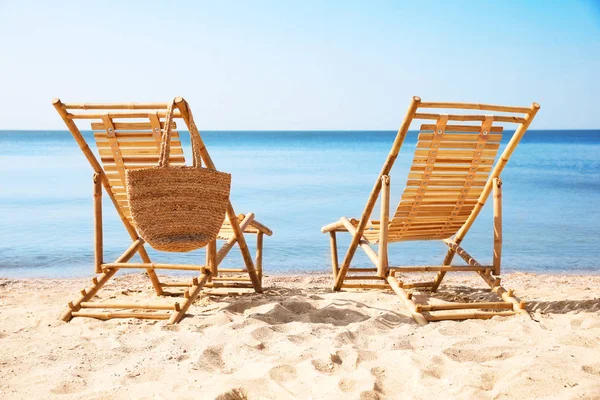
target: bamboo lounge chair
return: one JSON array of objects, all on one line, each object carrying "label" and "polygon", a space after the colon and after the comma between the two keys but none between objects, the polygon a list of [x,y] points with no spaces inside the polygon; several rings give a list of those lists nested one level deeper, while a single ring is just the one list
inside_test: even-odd
[{"label": "bamboo lounge chair", "polygon": [[[160,264],[151,261],[132,221],[125,190],[124,170],[156,166],[159,158],[160,142],[165,125],[164,121],[168,103],[67,104],[54,98],[53,105],[69,129],[93,169],[93,189],[95,245],[95,274],[91,286],[82,290],[79,298],[69,304],[61,319],[68,321],[75,317],[90,317],[103,319],[120,318],[165,319],[171,324],[179,322],[204,287],[235,288],[252,288],[257,292],[262,292],[262,254],[263,236],[272,234],[271,230],[254,219],[254,213],[236,216],[233,206],[229,203],[225,219],[217,238],[226,241],[217,252],[217,239],[207,245],[205,265]],[[145,269],[157,295],[183,295],[181,302],[169,303],[140,303],[92,302],[93,296],[122,268],[134,268]],[[103,260],[102,206],[102,186],[114,205],[119,216],[133,242],[125,252],[112,263]],[[189,131],[195,126],[188,103],[179,96],[175,101],[172,128],[177,128],[176,119],[183,120]],[[156,269],[169,270],[197,271],[200,276],[183,282],[161,282],[156,273]],[[218,267],[236,242],[242,254],[245,268],[241,269],[225,269]],[[76,120],[90,120],[101,163],[96,158],[76,124]],[[171,138],[170,165],[186,165],[178,132],[173,131]],[[256,234],[257,246],[255,263],[246,244],[245,234]],[[207,168],[217,169],[200,138],[201,158]],[[137,252],[141,258],[141,263],[128,262]],[[250,277],[238,277],[246,272]],[[117,311],[101,311],[105,310],[118,309]]]},{"label": "bamboo lounge chair", "polygon": [[[418,97],[414,97],[359,220],[343,218],[322,228],[322,232],[330,235],[334,290],[338,291],[344,288],[391,288],[402,300],[417,323],[425,325],[430,321],[449,319],[488,318],[498,315],[527,314],[524,309],[525,304],[500,285],[502,233],[501,184],[500,175],[513,152],[539,110],[539,105],[534,103],[529,107],[517,107],[460,103],[425,103]],[[446,273],[455,271],[472,271],[478,274],[502,300],[498,302],[470,303],[418,304],[411,289],[436,291]],[[441,239],[448,247],[446,256],[440,266],[390,266],[388,260],[388,244],[392,242]],[[460,245],[492,191],[494,219],[493,265],[482,265],[467,253]],[[417,146],[405,189],[393,217],[389,216],[390,180],[389,175],[411,123],[414,119],[427,121],[420,127]],[[498,122],[519,124],[498,161],[494,163],[500,144],[503,128]],[[423,282],[403,282],[396,277],[396,273],[426,272],[438,272],[434,280]],[[342,263],[338,265],[336,232],[348,232],[353,236]],[[349,268],[359,245],[374,264],[374,268]],[[369,221],[378,197],[381,197],[380,221]],[[479,110],[497,112],[503,115],[466,114],[463,110]],[[467,266],[455,266],[451,263],[456,253],[466,262]],[[456,109],[455,114],[441,114],[440,110]],[[370,246],[378,243],[378,252]],[[493,311],[475,311],[471,310],[497,310]]]}]

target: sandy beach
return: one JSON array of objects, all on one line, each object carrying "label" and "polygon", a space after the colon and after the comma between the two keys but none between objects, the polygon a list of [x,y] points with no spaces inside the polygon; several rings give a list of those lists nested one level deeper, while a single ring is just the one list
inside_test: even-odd
[{"label": "sandy beach", "polygon": [[[393,292],[352,290],[337,293],[331,292],[329,276],[290,276],[265,278],[265,293],[231,296],[202,295],[179,325],[166,326],[164,321],[74,319],[70,324],[58,320],[64,306],[88,281],[81,279],[38,279],[16,280],[0,279],[0,399],[81,399],[143,398],[154,399],[289,399],[378,399],[451,397],[484,399],[523,398],[600,399],[600,276],[566,276],[519,273],[505,275],[504,284],[525,300],[532,319],[522,316],[481,320],[435,322],[423,327],[416,325]],[[100,300],[127,297],[145,299],[154,298],[148,279],[138,274],[122,276],[100,293]],[[485,292],[467,286],[480,287],[476,276],[462,275],[449,277],[440,299],[481,299]]]}]

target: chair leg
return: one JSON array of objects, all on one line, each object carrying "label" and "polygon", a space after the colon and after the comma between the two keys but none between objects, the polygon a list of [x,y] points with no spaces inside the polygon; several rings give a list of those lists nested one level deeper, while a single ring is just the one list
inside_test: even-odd
[{"label": "chair leg", "polygon": [[208,244],[206,250],[206,264],[207,268],[211,271],[211,275],[208,280],[211,281],[213,277],[218,277],[217,255],[216,244],[217,238]]},{"label": "chair leg", "polygon": [[[98,278],[94,277],[92,280],[93,284],[88,288],[81,291],[81,297],[75,301],[68,304],[68,308],[61,317],[62,320],[66,322],[70,321],[73,317],[72,312],[81,310],[81,303],[86,302],[94,297],[97,292],[107,283],[118,270],[118,268],[111,269],[101,274]],[[114,262],[126,262],[130,260],[144,243],[142,239],[138,239]]]},{"label": "chair leg", "polygon": [[380,277],[384,277],[387,275],[389,266],[388,257],[388,235],[389,213],[390,189],[390,177],[384,174],[381,179],[382,183],[380,213],[380,225],[379,246],[379,250],[377,268],[377,275]]},{"label": "chair leg", "polygon": [[95,265],[95,274],[101,274],[102,270],[101,266],[103,262],[103,229],[102,206],[102,185],[100,173],[94,173],[93,177],[94,189],[93,193],[94,203],[94,221]]},{"label": "chair leg", "polygon": [[257,235],[256,250],[256,254],[255,265],[259,280],[261,283],[261,287],[262,285],[262,279],[263,273],[262,269],[263,247],[263,238],[264,234],[263,233],[259,231]]},{"label": "chair leg", "polygon": [[233,229],[234,235],[236,237],[239,248],[254,289],[258,293],[262,293],[261,282],[256,271],[254,267],[253,261],[246,243],[243,230],[241,229],[232,207],[230,203],[228,212],[231,218],[230,219],[231,225]]},{"label": "chair leg", "polygon": [[338,258],[337,243],[336,232],[334,231],[330,231],[330,239],[331,251],[332,273],[333,276],[334,282],[337,277],[339,270],[339,263]]},{"label": "chair leg", "polygon": [[395,277],[390,275],[386,278],[388,283],[392,289],[400,298],[403,302],[405,306],[409,311],[414,320],[420,325],[427,325],[428,323],[427,319],[423,315],[418,308],[416,303],[412,300],[412,296],[403,289],[402,283],[398,281]]},{"label": "chair leg", "polygon": [[201,292],[202,288],[208,280],[211,274],[209,270],[204,270],[204,271],[199,278],[194,278],[192,286],[184,292],[185,301],[182,303],[179,311],[174,311],[171,316],[168,322],[169,325],[174,324],[180,321],[183,317],[189,308]]},{"label": "chair leg", "polygon": [[501,190],[502,183],[499,178],[495,178],[493,188],[493,217],[494,234],[493,259],[494,275],[500,275],[501,271],[501,261],[502,239],[502,188]]}]

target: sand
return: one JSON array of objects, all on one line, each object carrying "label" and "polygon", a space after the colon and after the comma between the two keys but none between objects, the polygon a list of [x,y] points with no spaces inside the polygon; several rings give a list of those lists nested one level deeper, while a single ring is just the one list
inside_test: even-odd
[{"label": "sand", "polygon": [[[328,276],[266,277],[264,294],[225,297],[201,296],[178,326],[166,326],[164,321],[112,320],[106,322],[78,317],[68,324],[58,320],[64,306],[89,280],[67,280],[0,280],[0,399],[122,399],[137,398],[160,399],[335,399],[470,398],[485,399],[522,398],[600,399],[600,276],[564,276],[521,274],[504,275],[503,283],[527,301],[532,319],[522,316],[481,320],[435,322],[423,327],[416,325],[392,292],[358,290],[332,293]],[[148,279],[138,274],[121,277],[99,294],[103,300],[115,297],[153,298]],[[449,279],[443,289],[447,298],[481,298],[483,291],[471,289],[466,285],[480,286],[476,276],[460,275]]]}]

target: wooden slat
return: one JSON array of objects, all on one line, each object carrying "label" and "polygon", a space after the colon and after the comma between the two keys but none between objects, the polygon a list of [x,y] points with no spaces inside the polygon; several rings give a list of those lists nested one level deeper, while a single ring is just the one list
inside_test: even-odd
[{"label": "wooden slat", "polygon": [[426,193],[415,195],[417,194],[408,194],[403,196],[399,204],[399,207],[411,205],[416,200],[420,201],[422,205],[443,205],[447,203],[455,204],[458,201],[462,201],[466,204],[474,204],[478,201],[477,190],[469,192],[469,194],[457,193],[447,193],[449,194],[438,193],[433,195]]},{"label": "wooden slat", "polygon": [[[477,142],[469,142],[449,141],[445,142],[443,141],[438,143],[438,149],[475,149],[477,146]],[[425,148],[430,148],[434,142],[430,141],[420,141],[416,144],[418,149]],[[496,150],[500,148],[500,143],[489,143],[484,146],[484,150]]]},{"label": "wooden slat", "polygon": [[[469,182],[465,180],[438,179],[436,180],[432,179],[427,182],[427,186],[432,187],[432,186],[441,187],[446,187],[450,186],[463,187],[465,183],[470,183],[471,186],[481,187],[485,186],[487,180],[474,180]],[[407,182],[407,186],[419,186],[422,180],[409,179]]]},{"label": "wooden slat", "polygon": [[[446,206],[422,206],[419,211],[426,212],[430,211],[433,212],[439,212],[452,211],[454,207],[453,203],[452,205]],[[398,209],[401,211],[406,211],[410,210],[410,207],[403,206]]]},{"label": "wooden slat", "polygon": [[207,267],[203,265],[179,264],[148,263],[132,263],[128,262],[126,263],[108,263],[102,264],[102,268],[106,270],[115,268],[120,269],[124,268],[127,269],[154,269],[175,270],[198,271],[204,271]]},{"label": "wooden slat", "polygon": [[[435,159],[435,164],[466,164],[470,165],[473,158],[465,157],[440,157]],[[479,164],[488,165],[492,165],[494,161],[494,158],[482,158],[479,160]],[[413,159],[413,163],[418,164],[422,164],[426,163],[427,159],[426,157],[416,157]]]},{"label": "wooden slat", "polygon": [[[418,218],[414,218],[411,226],[407,229],[416,231],[417,230],[425,230],[431,227],[438,227],[443,224],[449,218],[439,221],[432,221],[428,220],[422,221]],[[393,232],[401,229],[401,224],[392,226],[389,230],[389,232]],[[466,219],[463,217],[461,218],[454,218],[455,224],[459,226],[462,225],[461,220]]]},{"label": "wooden slat", "polygon": [[73,311],[72,314],[73,317],[84,317],[100,319],[105,320],[116,318],[126,318],[149,319],[159,319],[157,320],[168,319],[171,315],[171,313],[163,313],[155,312],[151,313],[147,312],[101,312],[79,311]]},{"label": "wooden slat", "polygon": [[[403,232],[410,233],[426,234],[430,233],[434,234],[444,227],[444,231],[447,231],[451,229],[455,231],[461,227],[462,223],[457,224],[455,225],[451,225],[445,226],[444,223],[432,224],[425,225],[421,226],[414,225],[412,224],[405,230],[397,232],[401,235]],[[390,230],[390,233],[395,233],[395,230]]]},{"label": "wooden slat", "polygon": [[[148,121],[143,122],[114,122],[113,125],[117,131],[122,130],[128,130],[130,131],[141,130],[152,131],[152,124]],[[101,131],[105,130],[105,125],[101,122],[92,122],[91,124],[92,130],[96,130]],[[172,129],[176,129],[177,125],[174,120],[171,125]],[[165,122],[161,120],[161,128],[164,129],[165,127]]]},{"label": "wooden slat", "polygon": [[504,317],[511,316],[517,314],[513,311],[491,312],[473,311],[475,312],[451,313],[443,313],[431,314],[425,316],[428,321],[455,320],[478,319],[489,319],[498,316]]},{"label": "wooden slat", "polygon": [[390,230],[390,235],[393,235],[397,237],[401,235],[426,236],[437,237],[437,233],[441,232],[448,233],[455,233],[460,226],[456,227],[452,229],[451,227],[446,227],[443,231],[439,229],[441,225],[436,225],[438,226],[419,228],[411,228],[404,231]]},{"label": "wooden slat", "polygon": [[[139,164],[130,164],[126,166],[127,168],[125,169],[136,169],[154,167],[158,164],[154,163],[141,163]],[[105,171],[110,172],[114,172],[117,170],[115,164],[113,163],[109,163],[111,164],[105,164],[104,167]],[[175,162],[171,161],[169,165],[184,165],[184,162]]]},{"label": "wooden slat", "polygon": [[[463,191],[459,188],[454,188],[450,187],[452,188],[431,188],[427,189],[426,193],[429,194],[450,194],[456,192],[456,193],[460,193]],[[405,189],[404,193],[418,193],[418,188],[413,187],[409,187]],[[476,189],[471,189],[471,191],[476,191]],[[468,193],[470,192],[466,192],[464,193]]]},{"label": "wooden slat", "polygon": [[[478,132],[482,129],[480,124],[474,125],[457,125],[447,124],[445,130],[447,132]],[[422,124],[420,128],[421,131],[435,131],[435,124]],[[499,133],[503,132],[503,126],[493,126],[490,131],[494,133]]]},{"label": "wooden slat", "polygon": [[[489,157],[494,158],[497,152],[493,150],[488,150],[478,151],[466,149],[464,150],[453,150],[437,149],[437,156],[442,157],[455,157],[460,158],[464,157],[469,158],[473,158],[474,152],[481,153],[481,157]],[[428,149],[417,149],[414,153],[414,157],[427,157],[430,151],[429,147]]]},{"label": "wooden slat", "polygon": [[396,273],[413,272],[428,272],[451,271],[460,272],[479,271],[483,271],[492,267],[488,266],[475,267],[471,266],[437,266],[389,266],[390,270],[394,270]]},{"label": "wooden slat", "polygon": [[140,103],[131,102],[127,103],[65,103],[61,104],[61,108],[66,110],[70,109],[85,110],[95,110],[99,109],[116,110],[142,110],[140,109],[162,110],[167,109],[170,103]]},{"label": "wooden slat", "polygon": [[222,287],[228,288],[226,287],[233,288],[253,288],[252,284],[251,283],[241,282],[209,282],[204,285],[204,287],[211,288],[224,288]]},{"label": "wooden slat", "polygon": [[[134,131],[120,130],[115,128],[116,130],[115,132],[117,139],[124,140],[128,139],[133,140],[139,140],[142,138],[151,138],[152,136],[151,132],[147,131]],[[99,131],[94,131],[94,137],[97,139],[102,139],[106,137],[106,134]],[[179,138],[179,131],[172,131],[172,135],[171,138]]]},{"label": "wooden slat", "polygon": [[[158,150],[156,147],[152,148],[131,148],[123,147],[119,146],[121,155],[124,157],[133,157],[133,158],[145,156],[158,156]],[[181,147],[171,147],[170,154],[177,155],[184,155],[183,151]],[[113,155],[110,150],[105,148],[99,148],[99,152],[100,156],[105,157]]]},{"label": "wooden slat", "polygon": [[357,275],[351,276],[353,275],[347,275],[345,278],[345,280],[384,280],[387,278],[376,276],[363,276]]},{"label": "wooden slat", "polygon": [[234,282],[244,282],[251,283],[251,281],[249,277],[235,277],[219,276],[215,276],[217,277],[212,277],[212,282],[216,281],[227,282],[227,281]]},{"label": "wooden slat", "polygon": [[[65,116],[70,120],[81,119],[100,119],[107,115],[109,118],[130,119],[136,119],[147,118],[148,114],[147,112],[109,112],[107,113],[69,113]],[[177,111],[173,111],[173,118],[181,118],[181,113]],[[158,111],[158,114],[161,118],[166,116],[166,111]]]},{"label": "wooden slat", "polygon": [[444,236],[444,235],[437,233],[427,234],[423,234],[419,235],[406,233],[402,235],[396,236],[391,236],[390,234],[389,241],[392,242],[398,242],[418,240],[420,241],[431,240],[436,240],[445,239],[450,237],[456,232],[451,232]]},{"label": "wooden slat", "polygon": [[[470,175],[469,171],[465,171],[461,173],[448,173],[438,172],[434,170],[433,172],[428,172],[429,178],[434,179],[463,179]],[[407,175],[409,179],[419,179],[421,178],[426,174],[423,172],[411,172]],[[480,171],[476,171],[473,175],[475,175],[475,179],[480,180],[487,180],[489,174],[481,173],[477,173]]]},{"label": "wooden slat", "polygon": [[531,109],[527,107],[507,106],[486,104],[470,103],[444,102],[422,102],[419,104],[419,108],[430,108],[453,109],[461,109],[484,110],[491,111],[508,112],[529,114],[531,111]]},{"label": "wooden slat", "polygon": [[[424,211],[420,209],[418,210],[412,210],[413,215],[418,216],[425,217],[429,216],[433,217],[448,210],[443,207],[453,207],[458,201],[462,201],[464,205],[472,207],[476,204],[476,200],[467,199],[469,200],[455,198],[442,199],[420,200],[420,205],[429,207]],[[406,212],[411,212],[411,206],[414,202],[414,198],[407,197],[402,199],[397,208],[395,214]]]},{"label": "wooden slat", "polygon": [[[445,134],[443,138],[444,142],[450,141],[469,142],[477,142],[478,138],[478,134]],[[434,135],[431,133],[421,133],[417,136],[419,141],[423,140],[430,141],[433,139]],[[488,142],[500,142],[502,138],[502,134],[488,134]],[[477,131],[481,130],[481,126]]]},{"label": "wooden slat", "polygon": [[[468,171],[472,168],[468,165],[436,165],[433,170],[439,172],[457,172]],[[425,171],[425,165],[412,165],[409,171]],[[478,166],[477,171],[483,172],[487,172],[491,171],[492,167],[490,166]]]},{"label": "wooden slat", "polygon": [[[468,115],[446,114],[443,115],[447,115],[448,119],[454,121],[484,121],[487,115]],[[525,118],[513,116],[493,115],[494,121],[501,122],[522,123],[526,122]],[[441,114],[425,113],[415,113],[415,119],[421,119],[436,120],[440,118]]]},{"label": "wooden slat", "polygon": [[[125,164],[133,163],[142,164],[147,165],[145,164],[150,164],[150,166],[157,166],[158,162],[159,155],[154,156],[144,155],[138,156],[126,156],[122,158]],[[114,160],[110,157],[101,157],[102,162],[108,165],[114,164]],[[173,160],[175,162],[184,162],[185,160],[183,156],[176,157],[170,157],[170,160]]]},{"label": "wooden slat", "polygon": [[503,302],[479,302],[477,303],[452,303],[444,304],[422,305],[418,305],[421,311],[434,311],[449,310],[472,309],[513,309],[513,303]]},{"label": "wooden slat", "polygon": [[[123,140],[122,138],[117,138],[117,142],[120,148],[124,149],[135,148],[143,149],[154,148],[156,147],[156,143],[149,137],[147,138],[140,138],[140,140]],[[108,147],[109,145],[108,141],[102,140],[96,140],[98,147],[102,149]],[[171,148],[179,148],[182,146],[180,140],[171,140]],[[142,139],[148,139],[146,140],[141,140]]]},{"label": "wooden slat", "polygon": [[[413,215],[415,218],[415,220],[424,221],[438,222],[446,219],[450,216],[450,212],[414,212]],[[458,214],[455,214],[454,217],[462,219],[466,219],[470,215],[470,211],[462,211]],[[401,211],[394,214],[394,218],[402,218],[408,216],[409,211]]]},{"label": "wooden slat", "polygon": [[178,307],[178,303],[137,303],[129,302],[131,303],[119,302],[82,302],[81,305],[82,308],[95,309],[108,309],[112,308],[121,309],[135,309],[158,310],[176,310]]}]

